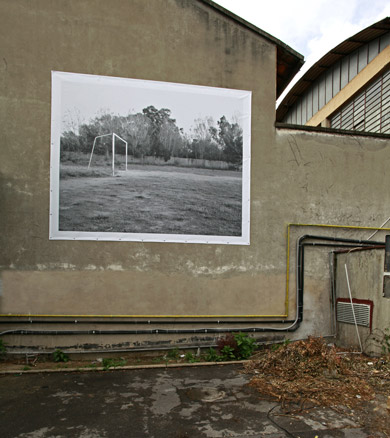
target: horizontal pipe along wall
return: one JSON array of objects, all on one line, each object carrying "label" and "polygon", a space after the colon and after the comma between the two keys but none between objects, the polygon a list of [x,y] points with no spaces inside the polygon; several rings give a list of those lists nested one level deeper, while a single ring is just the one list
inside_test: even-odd
[{"label": "horizontal pipe along wall", "polygon": [[[0,88],[4,117],[0,165],[0,201],[3,206],[0,262],[2,286],[0,309],[3,330],[50,331],[45,335],[6,334],[9,344],[28,347],[85,346],[96,348],[108,345],[116,348],[212,342],[224,331],[251,330],[257,337],[301,337],[311,334],[329,334],[330,327],[329,302],[329,280],[326,248],[305,248],[303,320],[296,332],[285,332],[296,327],[301,309],[297,283],[303,279],[303,274],[297,274],[297,238],[310,234],[365,240],[369,227],[377,227],[389,213],[386,208],[390,201],[386,163],[389,143],[387,138],[368,138],[278,129],[274,128],[277,48],[275,43],[201,2],[168,0],[149,7],[141,0],[98,3],[87,0],[78,8],[66,8],[60,1],[28,8],[22,0],[0,5],[0,15],[3,20],[1,45],[7,65]],[[51,81],[52,71],[137,79],[251,91],[250,245],[223,245],[147,242],[49,241]],[[325,228],[317,234],[308,226],[285,226],[289,224],[346,224],[357,228]],[[85,335],[61,335],[62,330],[71,330],[69,320],[75,331],[87,331]]]}]

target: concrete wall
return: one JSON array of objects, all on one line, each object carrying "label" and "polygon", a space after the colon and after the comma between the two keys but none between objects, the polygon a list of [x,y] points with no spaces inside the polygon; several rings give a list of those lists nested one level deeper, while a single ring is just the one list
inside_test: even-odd
[{"label": "concrete wall", "polygon": [[[187,0],[162,0],[147,2],[143,0],[73,1],[13,0],[0,3],[1,62],[0,105],[2,124],[0,156],[1,245],[1,314],[88,315],[262,315],[276,315],[279,321],[286,312],[286,224],[292,222],[379,226],[388,215],[386,208],[390,200],[386,170],[390,147],[388,139],[352,137],[274,129],[276,48],[273,44],[200,2]],[[251,246],[240,246],[195,244],[66,241],[48,241],[49,210],[51,70],[145,79],[252,90],[251,221]],[[309,334],[330,334],[328,254],[321,250],[312,250],[306,266],[304,322],[300,329],[289,337],[302,337]],[[295,241],[298,236],[313,231],[313,227],[291,227],[291,262],[287,319],[295,318]],[[364,236],[367,232],[337,229],[321,229],[322,234]],[[8,343],[37,345],[41,342],[14,337]],[[247,318],[247,326],[265,326],[251,318]],[[116,342],[112,340],[94,343],[108,345]],[[126,343],[134,344],[139,340],[127,338]],[[86,342],[84,338],[76,341],[80,345]]]},{"label": "concrete wall", "polygon": [[[385,331],[390,329],[390,298],[384,297],[383,292],[384,250],[370,250],[372,251],[356,252],[345,254],[338,254],[337,267],[336,293],[338,298],[349,298],[349,294],[345,269],[346,264],[351,292],[353,299],[368,300],[373,302],[372,327],[358,326],[358,330],[364,352],[368,354],[380,354],[382,351],[382,345],[387,347],[384,341],[384,335],[389,335],[390,333]],[[337,323],[337,340],[340,345],[351,347],[360,348],[359,340],[356,331],[355,325],[342,323]]]},{"label": "concrete wall", "polygon": [[[274,149],[267,154],[260,171],[253,177],[256,178],[255,207],[253,214],[257,216],[260,223],[266,224],[269,234],[277,243],[269,254],[269,263],[281,270],[285,263],[283,256],[286,247],[280,241],[285,223],[340,225],[351,227],[379,227],[388,216],[387,206],[390,201],[390,196],[385,189],[386,183],[386,164],[390,150],[390,140],[288,130],[277,130]],[[312,334],[329,335],[333,333],[330,315],[330,274],[329,253],[332,248],[307,248],[305,255],[304,320],[299,332],[301,336]],[[372,230],[308,226],[297,226],[291,228],[291,286],[290,314],[294,312],[295,277],[294,272],[296,258],[294,254],[296,239],[303,234],[340,237],[356,239],[367,239],[373,232]],[[375,236],[375,240],[384,241],[384,232],[380,232]],[[264,240],[264,236],[258,236],[259,241]]]},{"label": "concrete wall", "polygon": [[[1,274],[2,282],[1,313],[24,314],[126,314],[145,315],[252,314],[255,308],[258,314],[283,313],[283,299],[277,309],[272,301],[258,293],[260,283],[266,287],[269,280],[259,265],[258,246],[240,247],[178,244],[48,241],[50,149],[51,70],[64,71],[253,90],[253,127],[262,134],[253,143],[253,152],[264,142],[272,144],[275,95],[275,79],[276,47],[253,32],[225,17],[203,3],[192,0],[159,0],[152,3],[143,0],[87,1],[26,1],[3,1],[0,6],[2,51],[1,94],[2,131],[1,164],[2,239]],[[260,163],[261,155],[254,152],[253,163]]]}]

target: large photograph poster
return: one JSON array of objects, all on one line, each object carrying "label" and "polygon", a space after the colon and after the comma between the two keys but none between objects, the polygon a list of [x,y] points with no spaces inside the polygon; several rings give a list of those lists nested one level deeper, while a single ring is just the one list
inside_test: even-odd
[{"label": "large photograph poster", "polygon": [[247,91],[60,72],[52,72],[51,202],[50,207],[50,239],[61,239],[239,244],[249,244],[251,92]]}]

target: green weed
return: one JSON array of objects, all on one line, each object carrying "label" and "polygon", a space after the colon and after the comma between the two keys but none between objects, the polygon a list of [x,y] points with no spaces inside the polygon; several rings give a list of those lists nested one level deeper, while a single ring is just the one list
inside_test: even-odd
[{"label": "green weed", "polygon": [[69,360],[69,355],[65,353],[61,350],[60,349],[56,349],[53,353],[53,360],[56,362],[68,362]]},{"label": "green weed", "polygon": [[4,359],[6,354],[6,344],[1,338],[0,340],[0,360]]},{"label": "green weed", "polygon": [[235,354],[237,359],[248,359],[252,354],[255,348],[255,339],[250,337],[245,333],[239,332],[240,333],[234,335],[234,337],[237,343],[237,347],[238,353]]},{"label": "green weed", "polygon": [[174,348],[174,349],[168,351],[167,356],[168,359],[173,360],[177,360],[179,357],[179,352],[178,348]]},{"label": "green weed", "polygon": [[221,360],[224,361],[236,360],[237,359],[234,348],[228,345],[225,345],[221,350],[220,352],[221,356]]},{"label": "green weed", "polygon": [[209,348],[209,349],[205,355],[204,354],[204,359],[209,362],[216,362],[221,360],[221,358],[218,354],[216,350],[213,348]]},{"label": "green weed", "polygon": [[57,370],[58,369],[68,368],[68,365],[64,363],[58,363],[56,366]]},{"label": "green weed", "polygon": [[196,363],[200,361],[200,358],[195,356],[193,353],[189,352],[188,351],[185,355],[185,358],[186,362],[191,363]]},{"label": "green weed", "polygon": [[114,368],[126,365],[126,360],[125,360],[122,358],[117,359],[113,358],[104,358],[102,362],[103,368],[106,371],[111,368]]},{"label": "green weed", "polygon": [[228,334],[224,337],[220,338],[217,343],[218,354],[214,350],[213,352],[211,348],[206,356],[209,357],[211,360],[216,361],[244,360],[249,358],[252,354],[256,347],[255,343],[255,339],[250,337],[245,333],[240,332],[233,334]]},{"label": "green weed", "polygon": [[381,348],[384,355],[389,354],[390,354],[390,330],[389,328],[385,328],[383,334],[383,338],[381,344]]},{"label": "green weed", "polygon": [[94,369],[98,367],[99,366],[95,363],[90,363],[92,364],[88,364],[83,367],[85,368],[89,368]]},{"label": "green weed", "polygon": [[279,343],[272,344],[270,347],[271,351],[273,351],[273,352],[278,350],[284,346],[290,345],[291,341],[290,339],[285,339],[283,342]]}]

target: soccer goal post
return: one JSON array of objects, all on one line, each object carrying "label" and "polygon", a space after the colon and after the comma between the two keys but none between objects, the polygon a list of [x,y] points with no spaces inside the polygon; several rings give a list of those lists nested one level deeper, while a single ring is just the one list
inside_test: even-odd
[{"label": "soccer goal post", "polygon": [[111,136],[112,140],[112,175],[115,176],[115,145],[116,139],[118,139],[125,143],[125,169],[127,172],[128,166],[128,144],[125,140],[115,133],[109,133],[111,134],[107,134],[96,136],[94,139],[88,166],[88,170],[90,168],[94,151],[96,143],[96,141],[100,138],[104,137]]}]

